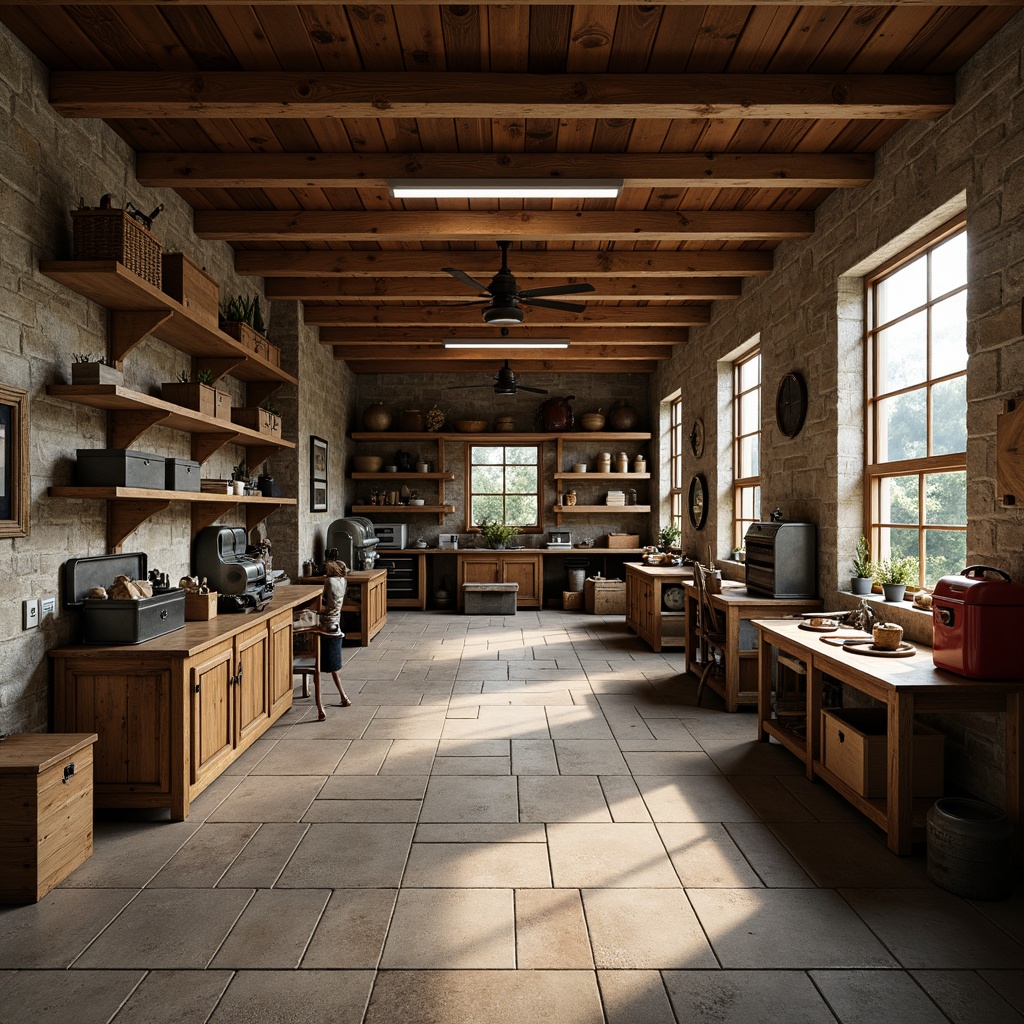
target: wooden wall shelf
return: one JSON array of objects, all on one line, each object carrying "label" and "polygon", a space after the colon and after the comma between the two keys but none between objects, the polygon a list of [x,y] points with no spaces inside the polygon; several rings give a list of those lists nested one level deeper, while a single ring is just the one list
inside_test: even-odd
[{"label": "wooden wall shelf", "polygon": [[553,475],[554,479],[581,481],[614,481],[647,480],[651,477],[651,473],[589,473],[558,472]]},{"label": "wooden wall shelf", "polygon": [[650,513],[650,505],[613,506],[605,505],[575,505],[573,506],[554,506],[553,510],[556,515],[567,514],[606,514],[639,513]]},{"label": "wooden wall shelf", "polygon": [[353,472],[348,475],[352,480],[376,480],[380,481],[417,479],[428,480],[455,481],[455,472],[446,471],[444,472],[431,472],[425,473],[409,472],[405,473],[399,472],[392,473],[386,472]]},{"label": "wooden wall shelf", "polygon": [[350,437],[355,441],[444,441],[497,444],[534,443],[553,440],[591,440],[597,443],[603,441],[649,441],[652,435],[647,432],[613,433],[609,432],[489,432],[470,433],[462,432],[419,432],[413,433],[390,431],[377,432],[353,432]]}]

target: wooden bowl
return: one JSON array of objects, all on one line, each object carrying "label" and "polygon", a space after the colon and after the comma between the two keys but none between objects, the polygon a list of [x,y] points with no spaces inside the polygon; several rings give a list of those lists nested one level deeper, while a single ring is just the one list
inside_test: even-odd
[{"label": "wooden bowl", "polygon": [[353,457],[353,465],[356,472],[376,473],[381,471],[383,464],[383,457],[379,456],[363,455],[358,455]]},{"label": "wooden bowl", "polygon": [[471,420],[460,420],[454,422],[454,427],[457,432],[470,433],[477,433],[485,431],[487,427],[487,421]]}]

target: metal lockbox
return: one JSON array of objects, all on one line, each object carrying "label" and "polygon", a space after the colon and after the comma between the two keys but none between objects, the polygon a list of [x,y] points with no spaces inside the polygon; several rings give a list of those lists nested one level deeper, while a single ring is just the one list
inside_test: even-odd
[{"label": "metal lockbox", "polygon": [[166,490],[165,469],[165,457],[151,453],[126,449],[77,449],[76,485],[87,487],[126,487],[159,490]]},{"label": "metal lockbox", "polygon": [[201,491],[200,470],[200,464],[194,460],[175,458],[166,458],[165,463],[165,489],[170,490],[193,492]]}]

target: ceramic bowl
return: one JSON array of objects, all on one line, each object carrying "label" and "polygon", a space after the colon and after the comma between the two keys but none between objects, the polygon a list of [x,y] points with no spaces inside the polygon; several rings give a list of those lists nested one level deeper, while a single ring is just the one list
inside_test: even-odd
[{"label": "ceramic bowl", "polygon": [[459,420],[454,423],[454,427],[456,431],[466,433],[476,433],[483,432],[487,427],[487,421],[471,420]]},{"label": "ceramic bowl", "polygon": [[375,473],[380,471],[383,465],[383,457],[379,456],[363,455],[358,455],[353,457],[353,464],[356,472],[362,472]]},{"label": "ceramic bowl", "polygon": [[606,421],[605,417],[602,413],[591,412],[583,414],[580,418],[580,424],[583,430],[588,431],[599,431],[603,429]]},{"label": "ceramic bowl", "polygon": [[409,499],[408,505],[413,506],[423,506],[425,503],[425,499]]}]

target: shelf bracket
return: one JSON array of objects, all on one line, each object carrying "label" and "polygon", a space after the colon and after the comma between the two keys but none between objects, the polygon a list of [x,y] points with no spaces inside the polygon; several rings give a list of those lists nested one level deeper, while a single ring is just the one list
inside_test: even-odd
[{"label": "shelf bracket", "polygon": [[258,445],[246,447],[246,454],[250,471],[261,467],[266,460],[274,454],[283,451],[280,447],[268,445]]},{"label": "shelf bracket", "polygon": [[270,395],[276,391],[282,386],[282,382],[278,381],[250,381],[246,383],[246,398],[249,405],[262,405]]},{"label": "shelf bracket", "polygon": [[108,346],[108,352],[111,363],[119,370],[123,369],[123,361],[126,355],[172,316],[171,311],[132,311],[112,310],[110,314],[110,326]]},{"label": "shelf bracket", "polygon": [[281,506],[276,504],[263,503],[246,505],[246,527],[249,534],[261,523],[272,514],[278,510]]},{"label": "shelf bracket", "polygon": [[149,428],[167,419],[172,414],[162,410],[137,411],[111,410],[108,414],[108,433],[109,447],[117,449],[127,448]]},{"label": "shelf bracket", "polygon": [[202,464],[225,445],[232,442],[237,438],[238,434],[230,431],[226,432],[192,434],[191,452],[193,460]]},{"label": "shelf bracket", "polygon": [[196,371],[210,370],[213,374],[215,382],[232,371],[236,367],[246,362],[245,356],[219,358],[209,357],[197,357],[195,361]]},{"label": "shelf bracket", "polygon": [[237,506],[237,501],[202,502],[193,504],[191,508],[191,536],[193,541],[200,530],[215,523],[220,518]]},{"label": "shelf bracket", "polygon": [[133,500],[118,499],[107,501],[107,540],[108,552],[112,554],[121,553],[125,540],[153,515],[168,508],[170,504],[170,499],[144,500]]}]

